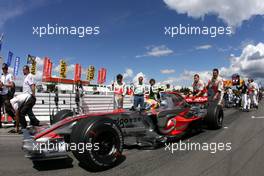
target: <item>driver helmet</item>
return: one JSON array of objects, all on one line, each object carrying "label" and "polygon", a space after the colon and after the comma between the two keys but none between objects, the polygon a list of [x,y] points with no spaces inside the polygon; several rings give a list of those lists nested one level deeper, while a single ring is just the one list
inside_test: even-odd
[{"label": "driver helmet", "polygon": [[150,110],[151,109],[155,109],[159,107],[159,104],[156,100],[152,99],[148,99],[147,101],[146,99],[145,105],[145,109]]}]

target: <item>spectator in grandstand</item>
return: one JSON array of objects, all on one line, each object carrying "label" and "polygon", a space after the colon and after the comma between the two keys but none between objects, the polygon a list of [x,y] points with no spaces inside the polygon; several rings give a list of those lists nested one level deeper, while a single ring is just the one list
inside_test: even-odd
[{"label": "spectator in grandstand", "polygon": [[223,103],[224,89],[223,80],[219,75],[219,71],[216,67],[214,70],[213,68],[213,75],[211,79],[211,81],[210,79],[207,85],[208,93],[208,95],[209,101],[213,101],[217,102],[218,105],[222,105]]},{"label": "spectator in grandstand", "polygon": [[4,112],[4,103],[6,100],[10,100],[14,95],[15,91],[15,86],[13,76],[12,74],[8,73],[8,65],[5,63],[3,63],[2,66],[2,73],[0,83],[1,94],[0,99],[0,128],[2,128],[2,124],[1,119],[2,115],[1,112]]},{"label": "spectator in grandstand", "polygon": [[[35,91],[36,84],[34,78],[34,77],[30,72],[28,64],[23,67],[23,73],[25,76],[25,78],[23,84],[23,94],[30,94],[32,98],[31,99],[35,99],[36,102]],[[33,107],[33,106],[29,108],[28,107],[27,114],[30,120],[30,125],[35,126],[39,126],[39,121],[35,116],[32,109]],[[30,100],[32,101],[34,100]]]},{"label": "spectator in grandstand", "polygon": [[193,95],[197,97],[202,96],[206,93],[206,90],[204,82],[201,80],[199,75],[197,74],[195,74],[194,77],[194,81],[192,85],[193,89]]},{"label": "spectator in grandstand", "polygon": [[116,77],[116,81],[113,83],[114,97],[114,108],[117,109],[122,109],[123,107],[123,105],[124,97],[127,91],[126,89],[126,85],[123,81],[123,76],[120,74],[119,73]]},{"label": "spectator in grandstand", "polygon": [[135,85],[134,83],[134,103],[132,109],[134,109],[138,108],[139,104],[140,105],[140,109],[143,110],[144,108],[144,100],[145,88],[145,84],[143,82],[143,77],[141,76],[138,77],[138,81]]}]

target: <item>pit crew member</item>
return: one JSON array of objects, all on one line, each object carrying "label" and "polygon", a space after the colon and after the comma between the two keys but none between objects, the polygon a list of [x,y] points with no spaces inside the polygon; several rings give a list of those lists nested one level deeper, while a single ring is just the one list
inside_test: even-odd
[{"label": "pit crew member", "polygon": [[154,100],[158,100],[159,96],[158,98],[158,92],[159,94],[158,87],[154,84],[156,83],[155,79],[151,78],[153,79],[150,79],[149,84],[150,84],[148,90],[148,98]]},{"label": "pit crew member", "polygon": [[31,94],[27,93],[23,93],[21,94],[16,96],[9,101],[10,100],[6,100],[5,102],[6,112],[12,117],[16,119],[16,132],[19,132],[19,123],[21,124],[21,128],[23,133],[25,129],[26,131],[27,123],[25,117],[25,116],[28,112],[35,104],[36,100]]},{"label": "pit crew member", "polygon": [[143,82],[143,77],[141,76],[138,77],[138,81],[135,85],[134,83],[134,101],[132,109],[134,109],[138,108],[139,104],[140,106],[140,110],[143,110],[144,108],[144,95],[146,91],[145,88],[145,84]]},{"label": "pit crew member", "polygon": [[208,92],[208,97],[209,101],[212,101],[217,102],[218,105],[223,105],[224,88],[223,80],[219,75],[219,71],[216,67],[214,70],[213,68],[213,75],[211,79],[211,81],[210,79],[207,86]]},{"label": "pit crew member", "polygon": [[258,91],[258,87],[257,83],[255,83],[253,79],[248,79],[248,86],[249,102],[249,108],[252,101],[254,106],[254,107],[258,109],[258,103],[257,99]]},{"label": "pit crew member", "polygon": [[113,85],[114,91],[115,108],[116,109],[122,109],[123,107],[123,105],[124,97],[127,91],[126,90],[126,86],[124,82],[123,81],[123,76],[120,74],[119,73],[116,77],[116,80]]},{"label": "pit crew member", "polygon": [[201,80],[199,75],[197,74],[195,74],[194,77],[194,81],[192,85],[193,89],[193,96],[197,97],[202,96],[204,96],[206,92],[206,88],[204,82]]}]

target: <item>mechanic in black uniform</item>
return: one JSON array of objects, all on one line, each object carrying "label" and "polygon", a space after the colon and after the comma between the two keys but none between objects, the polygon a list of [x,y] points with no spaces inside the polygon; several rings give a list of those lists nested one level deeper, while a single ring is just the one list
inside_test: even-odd
[{"label": "mechanic in black uniform", "polygon": [[149,84],[150,84],[149,89],[149,99],[158,100],[159,98],[158,88],[155,86],[155,79],[151,78],[153,79],[150,79]]}]

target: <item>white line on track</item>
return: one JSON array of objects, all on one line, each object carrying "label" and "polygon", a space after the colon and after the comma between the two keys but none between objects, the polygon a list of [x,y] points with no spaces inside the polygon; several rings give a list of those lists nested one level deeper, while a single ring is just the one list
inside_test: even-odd
[{"label": "white line on track", "polygon": [[254,117],[256,116],[251,116],[252,119],[264,119],[264,116]]}]

